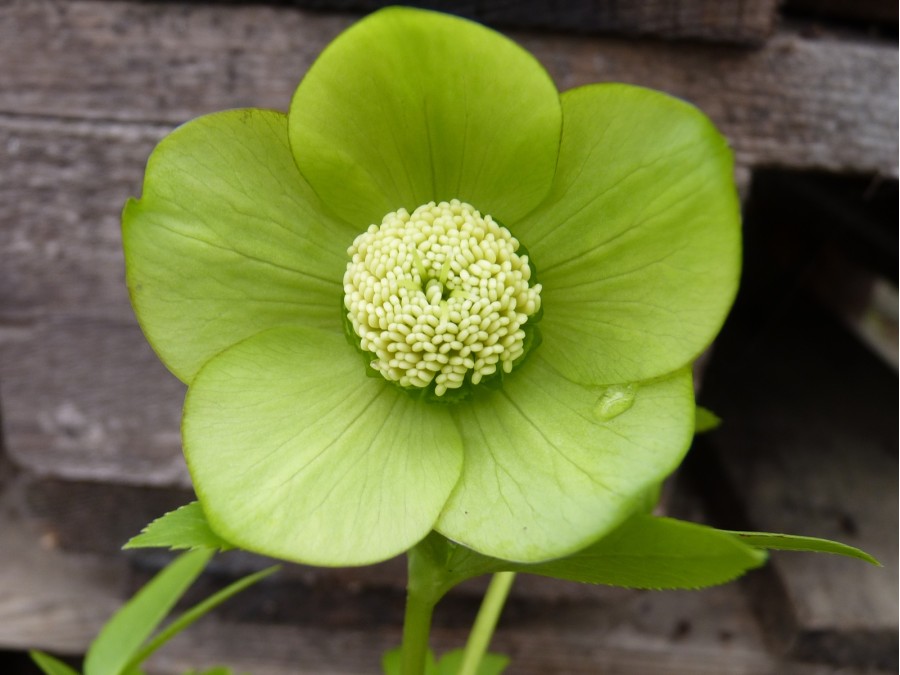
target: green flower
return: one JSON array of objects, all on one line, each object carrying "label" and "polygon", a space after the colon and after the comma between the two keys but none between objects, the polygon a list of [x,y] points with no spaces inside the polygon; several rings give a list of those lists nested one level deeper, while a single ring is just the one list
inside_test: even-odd
[{"label": "green flower", "polygon": [[657,92],[620,84],[590,85],[559,94],[542,66],[515,44],[478,24],[426,11],[394,8],[377,12],[348,29],[325,50],[298,87],[288,114],[252,109],[210,114],[178,128],[158,145],[148,163],[143,195],[124,209],[124,241],[131,298],[145,335],[168,368],[189,386],[182,427],[186,460],[206,515],[217,533],[240,547],[289,560],[325,565],[356,565],[382,560],[408,550],[432,529],[485,555],[525,562],[564,556],[603,536],[640,508],[661,480],[681,461],[694,429],[691,363],[715,336],[734,297],[739,275],[739,218],[730,151],[708,119],[690,105]]}]

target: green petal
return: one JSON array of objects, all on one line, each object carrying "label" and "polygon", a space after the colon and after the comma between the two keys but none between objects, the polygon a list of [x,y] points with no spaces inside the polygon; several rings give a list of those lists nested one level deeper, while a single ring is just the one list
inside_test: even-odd
[{"label": "green petal", "polygon": [[340,331],[339,301],[347,247],[357,234],[348,226],[323,215],[316,198],[297,170],[287,140],[287,116],[263,110],[238,110],[214,114],[189,122],[164,139],[149,158],[142,199],[128,201],[123,218],[123,235],[129,287],[134,308],[146,336],[170,370],[187,383],[203,363],[223,349],[266,328],[281,325],[331,326]]},{"label": "green petal", "polygon": [[661,379],[624,387],[583,386],[572,382],[553,369],[539,351],[497,390],[456,406],[456,418],[465,448],[464,472],[435,528],[444,535],[485,555],[521,562],[534,562],[560,557],[581,549],[610,531],[643,505],[645,493],[678,465],[691,440],[693,423],[693,391],[688,368]]},{"label": "green petal", "polygon": [[301,170],[323,201],[339,215],[362,229],[401,207],[411,210],[427,202],[458,198],[506,223],[514,221],[537,205],[550,188],[558,152],[561,118],[558,94],[549,76],[532,56],[501,35],[470,21],[431,12],[402,8],[390,8],[375,13],[351,27],[326,48],[297,88],[290,109],[290,138]]},{"label": "green petal", "polygon": [[740,269],[740,220],[730,150],[708,119],[694,107],[663,94],[627,85],[605,84],[574,89],[563,96],[564,129],[555,183],[547,201],[514,228],[535,259],[542,284],[544,355],[569,377],[584,382],[618,382],[642,380],[675,370],[694,359],[716,335],[736,294]]},{"label": "green petal", "polygon": [[185,453],[197,493],[212,529],[239,547],[279,558],[318,565],[361,565],[383,560],[407,550],[429,532],[461,471],[462,444],[446,408],[416,401],[378,378],[366,378],[363,364],[340,332],[331,333],[314,329],[276,328],[243,341],[214,358],[196,375],[187,395],[183,426]]}]

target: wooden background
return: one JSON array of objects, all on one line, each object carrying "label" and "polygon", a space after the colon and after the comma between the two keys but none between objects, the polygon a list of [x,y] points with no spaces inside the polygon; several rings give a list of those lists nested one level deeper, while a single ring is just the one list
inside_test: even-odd
[{"label": "wooden background", "polygon": [[[513,673],[817,673],[896,672],[897,642],[896,276],[897,82],[896,6],[875,2],[742,0],[446,2],[431,5],[473,16],[509,33],[543,62],[562,90],[593,81],[622,81],[662,89],[703,108],[730,139],[738,160],[738,180],[747,199],[747,282],[737,309],[712,358],[700,398],[729,421],[700,444],[670,490],[669,507],[674,514],[720,524],[834,537],[866,548],[885,562],[884,570],[826,556],[780,555],[745,582],[694,593],[639,593],[522,578],[508,608],[495,646],[515,656]],[[127,196],[139,194],[144,164],[154,144],[177,124],[209,111],[242,106],[285,108],[299,79],[329,40],[377,2],[197,3],[84,0],[0,0],[0,649],[37,647],[77,656],[112,610],[164,559],[157,554],[121,555],[117,547],[149,520],[191,498],[177,434],[183,388],[156,360],[132,318],[124,284],[119,212]],[[402,561],[360,570],[289,569],[188,635],[154,661],[158,674],[224,661],[254,673],[374,673],[381,651],[398,643],[402,603]],[[438,612],[435,645],[440,649],[460,646],[477,605],[477,582],[449,598]],[[209,588],[264,562],[250,555],[218,558],[204,583]]]}]

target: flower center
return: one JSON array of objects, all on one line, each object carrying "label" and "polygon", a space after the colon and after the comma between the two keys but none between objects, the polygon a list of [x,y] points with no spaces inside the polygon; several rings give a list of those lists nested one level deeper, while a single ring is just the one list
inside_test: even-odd
[{"label": "flower center", "polygon": [[494,374],[509,373],[522,360],[531,341],[529,336],[540,309],[540,284],[528,285],[533,273],[527,255],[517,255],[520,245],[505,227],[464,202],[454,201],[422,205],[410,215],[404,208],[385,216],[380,226],[373,225],[357,237],[348,251],[350,258],[344,277],[344,305],[350,326],[363,351],[376,357],[369,364],[385,378],[405,388],[432,389],[437,398],[468,383],[476,385]]}]

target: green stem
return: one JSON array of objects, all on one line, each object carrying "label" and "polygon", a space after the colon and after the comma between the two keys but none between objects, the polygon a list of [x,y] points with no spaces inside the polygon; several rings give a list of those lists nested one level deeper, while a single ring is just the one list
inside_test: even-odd
[{"label": "green stem", "polygon": [[458,675],[477,675],[479,666],[491,640],[501,612],[515,577],[515,572],[499,572],[494,574],[482,603],[465,647],[463,659]]},{"label": "green stem", "polygon": [[402,664],[401,671],[403,675],[422,675],[425,669],[432,615],[435,604],[418,595],[413,588],[409,588],[407,595],[402,641]]}]

